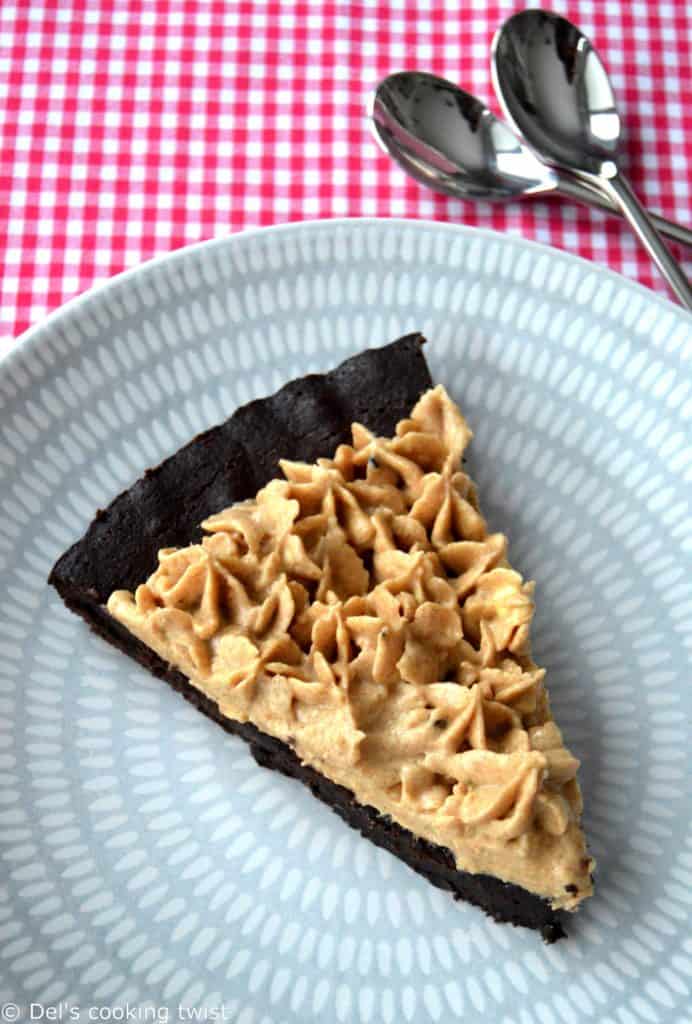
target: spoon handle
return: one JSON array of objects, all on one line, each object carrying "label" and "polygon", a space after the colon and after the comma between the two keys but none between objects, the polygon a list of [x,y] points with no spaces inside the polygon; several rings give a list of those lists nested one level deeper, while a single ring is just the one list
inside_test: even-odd
[{"label": "spoon handle", "polygon": [[618,171],[611,177],[604,175],[589,175],[589,179],[617,204],[680,302],[687,310],[692,310],[692,288],[681,268],[666,246],[651,220],[650,216],[636,196],[625,177]]},{"label": "spoon handle", "polygon": [[[595,205],[606,212],[622,216],[622,207],[602,191],[600,187],[595,187],[588,183],[582,181],[568,172],[556,170],[557,180],[557,191],[584,204]],[[674,241],[687,246],[692,246],[692,230],[656,214],[649,213],[650,218],[658,230]]]}]

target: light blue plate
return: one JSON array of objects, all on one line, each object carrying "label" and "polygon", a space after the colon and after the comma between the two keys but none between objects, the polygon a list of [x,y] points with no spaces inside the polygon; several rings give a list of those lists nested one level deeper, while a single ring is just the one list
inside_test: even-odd
[{"label": "light blue plate", "polygon": [[[177,1021],[177,1004],[239,1024],[432,1021],[677,1023],[692,1020],[692,800],[690,760],[692,617],[692,320],[678,309],[619,277],[559,252],[478,230],[393,221],[334,221],[260,231],[193,247],[129,272],[51,316],[3,360],[0,375],[0,1003],[53,1005],[64,999],[84,1010],[125,1006]],[[44,583],[53,560],[81,534],[96,509],[197,432],[294,376],[333,366],[349,354],[419,328],[427,335],[430,368],[460,404],[475,432],[471,464],[491,526],[509,533],[511,559],[538,586],[534,654],[546,667],[554,708],[569,745],[582,760],[586,828],[598,866],[596,895],[570,923],[570,939],[545,948],[534,933],[499,925],[435,889],[349,829],[297,784],[257,767],[244,747],[87,631]]]}]

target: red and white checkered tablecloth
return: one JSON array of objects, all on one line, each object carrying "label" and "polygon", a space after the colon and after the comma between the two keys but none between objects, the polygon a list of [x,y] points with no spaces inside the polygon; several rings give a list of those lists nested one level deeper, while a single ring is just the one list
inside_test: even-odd
[{"label": "red and white checkered tablecloth", "polygon": [[[664,285],[628,230],[613,220],[560,199],[502,206],[463,203],[432,195],[410,181],[377,149],[365,126],[364,101],[369,89],[385,74],[400,69],[427,69],[455,80],[496,107],[489,75],[489,45],[496,26],[522,5],[509,0],[139,0],[4,0],[0,5],[0,259],[2,266],[0,329],[2,345],[70,297],[126,267],[188,243],[256,225],[341,216],[406,216],[487,226],[547,242],[609,266],[664,293]],[[611,73],[628,129],[627,158],[634,185],[652,209],[689,225],[692,220],[692,8],[687,0],[553,0],[552,6],[578,23],[599,48]]]}]

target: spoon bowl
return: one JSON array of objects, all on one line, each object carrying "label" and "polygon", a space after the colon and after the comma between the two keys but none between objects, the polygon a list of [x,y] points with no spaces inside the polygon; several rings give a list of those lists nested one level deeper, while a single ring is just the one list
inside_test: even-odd
[{"label": "spoon bowl", "polygon": [[586,184],[598,190],[620,210],[682,304],[692,310],[692,289],[684,273],[660,237],[656,223],[642,205],[618,166],[622,137],[622,125],[607,72],[592,44],[577,27],[561,16],[541,10],[525,10],[510,17],[495,36],[492,47],[493,82],[504,111],[515,128],[542,159],[563,171],[567,170]]},{"label": "spoon bowl", "polygon": [[445,80],[424,72],[401,72],[389,76],[380,83],[372,95],[369,108],[373,133],[380,146],[417,180],[443,193],[464,199],[506,200],[529,194],[553,191],[557,186],[556,174],[535,156],[516,134],[475,97]]},{"label": "spoon bowl", "polygon": [[586,173],[615,175],[615,164],[622,142],[622,126],[608,74],[593,46],[578,28],[565,19],[544,11],[526,10],[511,17],[496,36],[493,45],[493,73],[498,95],[508,117],[544,158]]}]

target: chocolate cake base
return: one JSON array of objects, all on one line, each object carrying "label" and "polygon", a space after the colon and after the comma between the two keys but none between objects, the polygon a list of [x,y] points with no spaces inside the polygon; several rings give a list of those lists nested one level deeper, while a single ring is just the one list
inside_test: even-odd
[{"label": "chocolate cake base", "polygon": [[352,793],[302,763],[291,748],[248,723],[243,724],[222,717],[217,705],[195,689],[185,677],[138,640],[108,614],[104,606],[112,590],[133,589],[155,569],[159,548],[188,544],[200,535],[199,522],[233,503],[250,498],[276,474],[280,457],[311,462],[350,440],[350,424],[356,420],[383,437],[392,433],[398,420],[407,417],[421,394],[433,385],[422,351],[423,337],[414,333],[382,348],[364,351],[325,375],[312,375],[293,381],[272,396],[245,405],[222,424],[203,433],[144,476],[97,515],[84,536],[59,559],[48,578],[68,607],[87,622],[92,630],[183,694],[187,699],[226,730],[247,740],[258,763],[299,780],[349,824],[377,845],[388,850],[434,884],[479,907],[495,919],[539,930],[547,943],[564,936],[560,915],[541,897],[493,877],[458,871],[451,851],[421,839],[370,807],[358,804]]}]

